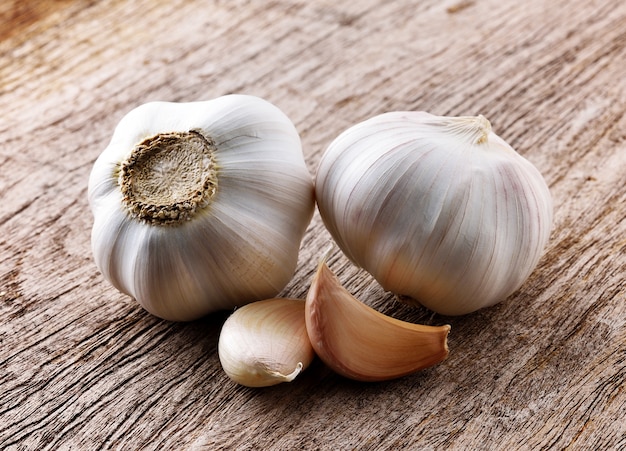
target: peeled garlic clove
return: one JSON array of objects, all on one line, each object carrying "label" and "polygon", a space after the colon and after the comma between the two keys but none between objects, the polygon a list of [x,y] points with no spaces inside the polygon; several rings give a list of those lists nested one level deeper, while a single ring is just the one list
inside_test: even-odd
[{"label": "peeled garlic clove", "polygon": [[436,364],[448,356],[447,337],[451,326],[430,326],[413,324],[389,317],[373,309],[354,298],[340,283],[323,261],[319,266],[307,296],[305,313],[307,333],[317,355],[334,371],[348,378],[361,381],[379,381],[397,378]]},{"label": "peeled garlic clove", "polygon": [[92,246],[95,262],[106,279],[122,292],[134,298],[152,314],[171,320],[192,320],[217,310],[228,310],[246,303],[276,296],[294,275],[301,240],[313,214],[314,198],[312,179],[305,164],[299,136],[293,124],[277,107],[257,97],[242,95],[230,95],[208,101],[184,103],[152,102],[132,110],[119,123],[108,146],[95,162],[89,181],[89,201],[94,217]]},{"label": "peeled garlic clove", "polygon": [[548,187],[538,170],[492,131],[489,121],[483,117],[441,117],[422,112],[391,112],[374,117],[350,128],[337,137],[322,156],[316,176],[316,198],[322,219],[338,245],[353,262],[367,271],[388,291],[411,297],[427,308],[445,315],[465,314],[502,301],[520,287],[537,265],[550,234],[553,220],[552,201]]},{"label": "peeled garlic clove", "polygon": [[263,387],[291,381],[310,364],[314,357],[314,352],[307,335],[304,316],[305,301],[298,299],[275,298],[251,303],[236,310],[225,322],[221,331],[218,346],[218,355],[223,368],[230,379],[242,385],[252,387]]}]

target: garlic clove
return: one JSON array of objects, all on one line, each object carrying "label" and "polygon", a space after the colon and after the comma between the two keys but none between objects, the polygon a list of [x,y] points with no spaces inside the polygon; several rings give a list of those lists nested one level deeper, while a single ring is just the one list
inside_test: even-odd
[{"label": "garlic clove", "polygon": [[319,265],[307,296],[305,315],[307,331],[313,348],[318,356],[334,371],[348,378],[361,381],[379,381],[397,378],[436,364],[448,356],[447,337],[450,330],[450,325],[436,326],[420,325],[402,321],[385,315],[369,307],[355,298],[346,290],[324,262]]},{"label": "garlic clove", "polygon": [[236,310],[225,322],[221,331],[218,344],[218,355],[223,368],[230,379],[242,385],[250,387],[263,387],[291,381],[297,377],[301,371],[308,367],[315,355],[307,334],[304,317],[305,301],[300,299],[274,298],[248,304]]}]

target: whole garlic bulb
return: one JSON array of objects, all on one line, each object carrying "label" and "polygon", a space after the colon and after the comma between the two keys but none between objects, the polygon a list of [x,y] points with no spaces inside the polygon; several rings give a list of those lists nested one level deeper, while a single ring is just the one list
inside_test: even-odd
[{"label": "whole garlic bulb", "polygon": [[377,116],[349,128],[332,142],[322,157],[316,176],[316,197],[322,219],[339,246],[352,261],[370,273],[386,290],[411,297],[427,308],[445,315],[465,314],[501,301],[518,289],[536,267],[550,234],[553,216],[550,192],[539,171],[492,131],[490,123],[483,117],[441,117],[422,112],[392,112]]},{"label": "whole garlic bulb", "polygon": [[313,182],[304,161],[299,135],[291,122],[277,107],[255,96],[230,95],[208,101],[185,103],[154,102],[142,105],[128,113],[117,126],[110,143],[96,161],[90,176],[88,194],[93,215],[92,246],[96,264],[106,278],[119,290],[133,297],[152,314],[170,320],[191,320],[216,310],[227,309],[274,296],[284,288],[295,272],[300,242],[312,217],[314,206]]}]

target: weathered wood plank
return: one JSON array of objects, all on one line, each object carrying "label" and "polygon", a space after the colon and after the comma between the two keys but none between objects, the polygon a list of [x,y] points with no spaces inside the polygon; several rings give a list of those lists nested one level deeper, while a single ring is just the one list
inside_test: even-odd
[{"label": "weathered wood plank", "polygon": [[[350,449],[356,447],[374,449],[618,449],[626,447],[626,120],[626,4],[617,0],[500,2],[496,1],[300,2],[182,2],[9,2],[0,6],[0,433],[1,449]],[[293,383],[262,390],[234,386],[221,371],[215,348],[224,312],[185,325],[157,320],[107,284],[92,263],[89,240],[92,219],[86,201],[86,183],[91,166],[123,113],[148,100],[192,101],[233,92],[255,94],[274,102],[290,116],[300,131],[312,174],[326,145],[346,127],[372,115],[391,110],[425,110],[438,114],[485,114],[501,136],[539,167],[551,187],[555,203],[555,228],[544,259],[526,284],[505,303],[467,316],[451,319],[399,303],[335,250],[329,262],[349,289],[366,302],[391,315],[415,322],[452,325],[449,360],[413,376],[382,384],[354,383],[332,374],[319,360]],[[283,295],[304,296],[318,256],[331,240],[316,214],[304,240],[297,273]]]}]

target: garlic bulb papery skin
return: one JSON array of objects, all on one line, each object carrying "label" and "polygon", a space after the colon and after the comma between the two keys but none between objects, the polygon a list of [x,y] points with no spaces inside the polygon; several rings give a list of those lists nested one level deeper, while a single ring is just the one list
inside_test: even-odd
[{"label": "garlic bulb papery skin", "polygon": [[537,265],[551,232],[553,216],[552,201],[548,187],[538,170],[492,131],[489,121],[483,117],[442,117],[423,112],[392,112],[377,116],[349,128],[332,142],[322,157],[316,175],[316,198],[322,219],[334,239],[350,260],[367,271],[388,291],[409,297],[435,312],[446,315],[461,315],[498,303],[519,289]]},{"label": "garlic bulb papery skin", "polygon": [[207,101],[186,103],[154,102],[140,106],[128,113],[117,126],[110,143],[96,161],[89,179],[88,196],[93,215],[92,246],[95,262],[106,279],[119,290],[134,298],[149,312],[164,319],[181,321],[192,320],[214,311],[228,309],[254,301],[273,297],[285,287],[295,272],[299,247],[314,210],[313,182],[304,160],[299,136],[293,124],[277,107],[260,98],[244,95],[229,95]]},{"label": "garlic bulb papery skin", "polygon": [[233,314],[227,318],[221,330],[218,345],[218,354],[222,367],[230,379],[242,385],[250,387],[264,387],[292,381],[311,363],[315,356],[313,349],[308,337],[305,322],[305,301],[300,299],[276,298],[251,303],[235,310]]}]

